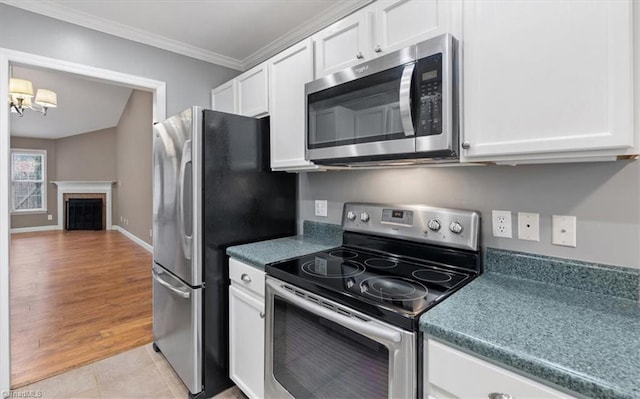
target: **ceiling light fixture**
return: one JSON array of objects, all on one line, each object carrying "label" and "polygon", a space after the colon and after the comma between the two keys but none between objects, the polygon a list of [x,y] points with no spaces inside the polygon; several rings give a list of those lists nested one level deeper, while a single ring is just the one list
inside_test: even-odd
[{"label": "ceiling light fixture", "polygon": [[25,109],[30,109],[43,114],[46,115],[48,109],[57,107],[57,96],[55,92],[47,89],[38,89],[35,96],[35,99],[32,103],[32,99],[34,95],[33,86],[29,80],[13,78],[10,78],[9,89],[9,104],[11,111],[17,113],[22,117]]}]

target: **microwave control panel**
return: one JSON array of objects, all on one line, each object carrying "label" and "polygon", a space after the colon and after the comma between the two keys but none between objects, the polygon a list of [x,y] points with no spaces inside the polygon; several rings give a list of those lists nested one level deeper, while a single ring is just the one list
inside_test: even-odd
[{"label": "microwave control panel", "polygon": [[442,109],[442,54],[438,53],[428,57],[420,59],[417,64],[416,88],[417,92],[415,97],[418,103],[417,131],[417,135],[422,136],[437,135],[442,133],[443,120]]}]

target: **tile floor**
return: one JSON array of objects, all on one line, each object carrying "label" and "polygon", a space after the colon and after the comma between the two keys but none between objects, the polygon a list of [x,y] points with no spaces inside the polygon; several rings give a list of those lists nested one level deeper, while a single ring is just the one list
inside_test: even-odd
[{"label": "tile floor", "polygon": [[[137,398],[170,398],[187,399],[188,395],[187,389],[162,355],[154,352],[152,345],[148,344],[117,355],[15,390],[12,397],[32,397],[48,399],[53,398],[91,398],[114,399]],[[236,386],[217,395],[213,399],[247,399]]]}]

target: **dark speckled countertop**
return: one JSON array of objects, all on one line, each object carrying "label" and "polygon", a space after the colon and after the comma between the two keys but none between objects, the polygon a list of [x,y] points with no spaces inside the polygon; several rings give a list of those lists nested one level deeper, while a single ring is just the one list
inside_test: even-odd
[{"label": "dark speckled countertop", "polygon": [[270,240],[230,247],[226,251],[229,256],[261,269],[264,270],[266,264],[301,256],[321,251],[340,246],[342,243],[342,231],[340,226],[331,224],[308,221],[304,221],[303,226],[304,235],[295,236]]},{"label": "dark speckled countertop", "polygon": [[421,317],[421,328],[428,336],[482,357],[528,376],[585,396],[599,398],[640,398],[640,306],[638,300],[640,281],[640,270],[590,264],[500,250],[487,249],[485,261],[485,273]]}]

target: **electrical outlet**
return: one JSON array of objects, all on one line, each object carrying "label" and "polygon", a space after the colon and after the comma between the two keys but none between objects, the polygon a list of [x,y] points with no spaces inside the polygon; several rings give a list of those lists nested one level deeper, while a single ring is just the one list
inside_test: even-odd
[{"label": "electrical outlet", "polygon": [[577,218],[574,216],[552,215],[552,244],[555,245],[573,247],[577,247],[576,230],[576,226]]},{"label": "electrical outlet", "polygon": [[120,221],[122,224],[123,220],[123,216],[120,216]]},{"label": "electrical outlet", "polygon": [[512,238],[512,217],[510,211],[504,211],[492,210],[492,229],[494,237]]},{"label": "electrical outlet", "polygon": [[315,200],[315,216],[323,217],[327,217],[327,200]]},{"label": "electrical outlet", "polygon": [[530,213],[518,212],[518,238],[521,240],[540,241],[539,232],[539,213]]},{"label": "electrical outlet", "polygon": [[150,228],[149,233],[149,234],[152,239],[153,235],[153,230],[151,229]]},{"label": "electrical outlet", "polygon": [[47,215],[47,217],[48,221],[52,221],[53,220],[53,216],[51,215]]}]

